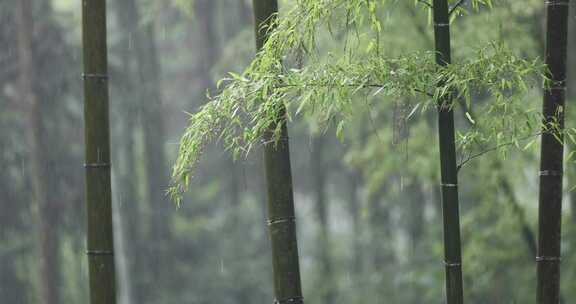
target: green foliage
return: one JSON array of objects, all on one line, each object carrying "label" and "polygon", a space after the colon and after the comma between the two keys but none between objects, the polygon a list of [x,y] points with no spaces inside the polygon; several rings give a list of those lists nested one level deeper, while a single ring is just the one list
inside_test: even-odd
[{"label": "green foliage", "polygon": [[[251,151],[260,141],[271,126],[276,125],[283,104],[288,109],[287,120],[294,115],[310,116],[327,127],[331,123],[337,126],[336,133],[341,138],[347,120],[363,107],[371,107],[377,95],[394,98],[413,97],[422,100],[417,104],[420,110],[428,109],[447,94],[455,96],[454,100],[463,99],[469,107],[473,95],[485,92],[494,97],[494,102],[488,105],[484,113],[503,113],[510,124],[524,111],[515,100],[529,89],[542,73],[542,65],[536,60],[526,60],[516,55],[501,44],[492,44],[478,50],[473,58],[439,69],[434,61],[434,54],[430,52],[417,52],[396,58],[386,58],[378,37],[382,29],[377,13],[380,1],[298,1],[294,8],[276,22],[276,30],[270,33],[270,39],[249,67],[241,74],[230,73],[230,77],[221,80],[217,86],[225,88],[199,111],[191,116],[189,125],[181,139],[178,157],[173,170],[173,185],[169,191],[172,197],[179,202],[191,179],[193,170],[207,143],[220,140],[238,157]],[[331,51],[320,57],[316,37],[322,23],[333,37],[341,34],[345,36],[352,35],[357,42],[353,45],[346,43],[340,56]],[[481,133],[479,129],[470,134],[460,136],[464,147],[470,142],[491,140],[509,126],[502,122],[500,126],[491,128],[488,134]],[[375,38],[367,38],[358,30],[366,27]],[[286,68],[294,60],[298,68]],[[480,4],[490,5],[485,1],[475,1],[475,7]],[[273,138],[278,139],[279,132],[277,128]],[[307,65],[299,67],[305,57]],[[357,102],[359,95],[366,102]],[[444,105],[452,108],[455,104]],[[440,88],[436,83],[444,83]]]},{"label": "green foliage", "polygon": [[[285,89],[291,96],[282,102],[290,105],[291,158],[294,174],[304,295],[308,302],[317,303],[328,284],[322,275],[318,228],[311,191],[309,131],[324,132],[325,171],[333,264],[332,287],[336,295],[334,303],[373,303],[444,304],[444,283],[441,212],[439,197],[436,115],[426,91],[398,97],[378,88],[343,88],[352,93],[347,100],[329,101],[343,89],[306,87]],[[129,46],[131,57],[141,50],[114,17],[109,20],[111,110],[114,198],[121,210],[115,216],[124,229],[118,250],[120,299],[130,301],[121,294],[132,289],[132,303],[271,303],[273,289],[264,210],[259,149],[238,165],[235,178],[220,145],[206,145],[201,163],[194,169],[198,174],[179,209],[163,215],[161,223],[170,227],[169,245],[148,244],[157,232],[151,217],[162,209],[148,199],[146,162],[155,160],[145,154],[143,126],[146,122],[130,104],[149,105],[150,99],[133,98],[131,59],[126,61],[121,51]],[[534,303],[535,261],[522,235],[520,213],[533,232],[537,219],[539,134],[541,125],[542,82],[527,76],[525,89],[504,90],[499,101],[483,86],[471,89],[469,104],[463,96],[455,106],[460,163],[468,160],[459,172],[461,196],[463,270],[467,303]],[[46,139],[50,144],[51,195],[58,204],[57,241],[61,263],[58,284],[62,304],[87,302],[88,288],[82,199],[83,195],[81,127],[83,114],[78,67],[80,18],[79,5],[67,0],[35,1],[39,66],[38,84],[42,97]],[[331,1],[315,1],[317,17],[291,15],[294,30],[293,43],[277,54],[286,68],[274,75],[272,91],[284,82],[276,77],[291,74],[291,81],[310,82],[313,75],[329,81],[320,68],[355,67],[349,76],[340,71],[334,77],[352,77],[374,65],[405,59],[427,62],[434,44],[427,5],[415,0],[371,0],[377,8],[371,18],[365,1],[351,0],[332,11],[322,11]],[[0,154],[0,197],[3,203],[0,239],[1,296],[5,303],[39,303],[36,293],[40,286],[36,208],[31,207],[29,150],[25,136],[27,123],[17,96],[18,78],[15,69],[18,53],[6,46],[0,52],[7,65],[2,71]],[[155,20],[162,68],[164,107],[158,114],[171,118],[165,125],[168,142],[154,141],[174,157],[178,146],[172,143],[185,123],[179,112],[205,102],[202,54],[204,48],[190,0],[138,0],[143,25]],[[469,0],[452,15],[453,65],[473,63],[481,51],[487,56],[501,48],[510,54],[498,58],[534,58],[543,53],[542,24],[545,12],[542,0],[493,1],[494,10],[482,4],[474,10]],[[227,0],[218,2],[210,19],[223,49],[211,75],[221,75],[230,70],[251,81],[243,72],[255,54],[250,17],[236,9],[238,1],[248,4],[250,0]],[[562,246],[562,294],[568,302],[576,296],[575,213],[574,128],[564,132],[567,143],[566,182]],[[7,46],[16,44],[13,7],[18,1],[8,0],[0,4],[4,27],[0,31],[0,40]],[[158,259],[147,260],[151,246],[163,249],[162,267],[170,278],[164,283],[149,266]],[[574,94],[568,90],[567,127],[575,127],[576,113],[571,107]],[[303,19],[315,25],[313,44],[300,36],[305,33]],[[294,0],[281,1],[282,16],[288,16],[298,3]],[[235,133],[241,135],[250,124],[245,112],[237,110],[242,124]],[[311,89],[316,91],[303,106],[294,96]],[[413,242],[411,225],[422,225],[422,234]],[[231,75],[221,83],[221,89],[236,81]],[[502,180],[509,184],[512,195],[503,192]],[[331,137],[334,132],[345,139],[341,144]],[[139,299],[152,290],[158,297]],[[241,196],[234,200],[234,181]],[[354,177],[354,192],[348,174]],[[333,110],[321,112],[333,103]],[[347,12],[346,5],[358,10]]]},{"label": "green foliage", "polygon": [[194,0],[172,0],[173,5],[174,5],[185,13],[190,16],[193,16],[194,10]]}]

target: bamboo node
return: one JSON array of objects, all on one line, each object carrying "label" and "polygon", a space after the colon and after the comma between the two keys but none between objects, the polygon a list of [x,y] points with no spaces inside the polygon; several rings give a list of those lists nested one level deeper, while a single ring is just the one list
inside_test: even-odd
[{"label": "bamboo node", "polygon": [[544,88],[545,90],[550,91],[566,91],[567,89],[567,87],[565,86],[558,86],[554,87]]},{"label": "bamboo node", "polygon": [[562,171],[550,170],[544,170],[539,172],[539,176],[554,176],[558,177],[562,176],[563,172]]},{"label": "bamboo node", "polygon": [[442,183],[441,186],[444,187],[452,188],[456,188],[459,186],[456,184],[446,183]]},{"label": "bamboo node", "polygon": [[289,222],[295,222],[296,218],[293,216],[291,217],[275,219],[272,219],[268,220],[268,225],[270,226],[275,224],[279,224]]},{"label": "bamboo node", "polygon": [[545,256],[537,256],[536,258],[536,262],[541,262],[545,261],[552,262],[559,262],[561,261],[561,257]]},{"label": "bamboo node", "polygon": [[551,80],[547,83],[549,83],[549,85],[544,87],[544,90],[566,90],[567,88],[566,83],[566,79],[562,80]]},{"label": "bamboo node", "polygon": [[565,0],[560,0],[558,1],[546,1],[545,4],[547,6],[569,6],[569,2]]},{"label": "bamboo node", "polygon": [[451,24],[448,23],[434,23],[434,27],[447,27]]},{"label": "bamboo node", "polygon": [[99,256],[114,255],[113,251],[109,250],[87,250],[86,253],[87,255],[92,256]]},{"label": "bamboo node", "polygon": [[297,297],[295,297],[278,300],[279,299],[275,299],[274,304],[302,304],[303,302],[303,297],[301,296]]},{"label": "bamboo node", "polygon": [[283,143],[289,143],[289,137],[286,135],[285,135],[278,138],[273,138],[275,137],[269,138],[264,138],[260,139],[261,144],[265,146],[270,144]]},{"label": "bamboo node", "polygon": [[461,262],[454,262],[444,261],[444,265],[447,267],[461,267]]},{"label": "bamboo node", "polygon": [[82,166],[87,169],[102,168],[110,168],[111,166],[111,164],[109,163],[86,163]]},{"label": "bamboo node", "polygon": [[108,79],[108,75],[107,74],[89,73],[83,73],[82,76],[82,78],[86,79],[89,78],[94,78],[103,80],[107,80]]}]

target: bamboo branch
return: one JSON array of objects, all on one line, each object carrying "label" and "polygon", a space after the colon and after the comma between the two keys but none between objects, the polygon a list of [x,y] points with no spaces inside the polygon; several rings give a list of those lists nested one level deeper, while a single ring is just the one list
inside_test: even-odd
[{"label": "bamboo branch", "polygon": [[[504,143],[486,149],[474,154],[472,154],[467,157],[458,165],[458,171],[468,163],[473,160],[473,159],[478,158],[490,152],[495,151],[501,148],[508,146],[514,145],[514,144],[519,141],[512,141]],[[539,133],[532,134],[528,136],[521,138],[520,141],[522,141],[535,137],[539,136],[543,133],[541,132],[537,132]]]},{"label": "bamboo branch", "polygon": [[468,0],[459,0],[455,5],[450,8],[449,12],[449,16],[450,16],[454,13],[456,9],[463,5]]},{"label": "bamboo branch", "polygon": [[[310,84],[305,84],[301,86],[302,87],[312,87],[335,88],[352,87],[364,89],[380,89],[385,88],[383,84],[374,83],[368,84],[348,84],[342,85],[334,84],[312,83],[308,83]],[[434,94],[428,92],[423,89],[413,88],[409,88],[416,92],[427,96],[434,99]],[[291,85],[287,84],[289,85],[284,85],[276,86],[276,88],[288,87],[301,87],[299,86],[295,85]]]},{"label": "bamboo branch", "polygon": [[417,1],[423,4],[429,8],[433,8],[432,4],[424,0],[419,0]]}]

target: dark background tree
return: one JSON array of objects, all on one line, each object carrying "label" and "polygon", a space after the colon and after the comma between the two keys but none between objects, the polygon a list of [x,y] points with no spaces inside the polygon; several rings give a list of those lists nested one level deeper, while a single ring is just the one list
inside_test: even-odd
[{"label": "dark background tree", "polygon": [[[201,0],[133,0],[133,10],[125,10],[130,1],[109,2],[108,22],[112,189],[118,292],[118,303],[197,303],[250,304],[269,303],[273,297],[270,246],[268,242],[261,152],[256,147],[248,158],[239,157],[232,166],[230,154],[217,145],[207,148],[190,188],[179,208],[163,197],[171,164],[176,156],[177,142],[190,115],[207,102],[207,88],[213,96],[227,86],[226,80],[218,88],[215,82],[230,71],[241,73],[254,56],[254,33],[251,1],[210,1],[212,10],[203,10]],[[443,247],[436,122],[434,110],[421,115],[420,108],[406,119],[418,100],[413,97],[394,100],[381,94],[373,97],[370,111],[357,110],[358,115],[346,123],[342,142],[332,135],[337,127],[329,119],[322,139],[317,141],[312,123],[295,118],[289,123],[295,211],[297,218],[303,295],[309,302],[327,303],[326,291],[332,291],[330,303],[375,303],[384,299],[392,303],[444,303]],[[18,18],[22,1],[0,0],[0,186],[0,298],[7,303],[25,304],[49,301],[41,295],[46,282],[61,304],[86,303],[89,296],[85,237],[84,162],[81,33],[81,2],[53,0],[30,0],[33,30],[30,34],[33,64],[30,90],[22,91]],[[467,303],[534,302],[536,274],[528,236],[536,232],[539,142],[519,141],[520,150],[510,149],[506,158],[498,152],[488,153],[468,163],[459,172],[461,217],[464,294]],[[542,0],[497,2],[493,9],[468,10],[469,14],[455,14],[452,48],[456,65],[476,55],[473,50],[490,42],[505,42],[519,57],[531,59],[544,54],[545,10]],[[403,1],[376,6],[381,24],[382,56],[392,58],[416,51],[431,51],[434,42],[426,4]],[[33,187],[35,176],[30,109],[20,94],[36,94],[42,131],[40,150],[48,210],[38,210]],[[318,57],[327,62],[342,57],[349,46],[368,47],[368,25],[355,31],[318,34]],[[576,296],[572,282],[576,279],[575,256],[571,250],[576,230],[567,224],[562,231],[563,246],[561,292],[566,300]],[[564,162],[568,178],[564,190],[564,222],[573,214],[573,158]],[[478,126],[488,125],[490,117],[482,117],[481,107],[494,100],[482,91],[472,99],[471,110]],[[521,100],[525,107],[540,112],[542,91],[537,85]],[[322,177],[326,221],[320,221],[314,177]],[[473,126],[459,107],[454,113],[456,130],[463,133]],[[53,256],[42,256],[40,239],[50,233]],[[568,61],[568,105],[572,99],[574,61]],[[330,254],[331,276],[321,271],[325,262],[320,253],[325,250]],[[47,283],[40,274],[44,263],[53,267],[53,277]],[[320,245],[324,222],[329,228],[329,248]],[[282,18],[296,1],[288,1],[280,7]],[[321,150],[321,163],[311,161],[314,151]],[[145,72],[153,63],[156,50],[157,72]],[[572,129],[574,118],[568,110],[566,126]],[[294,67],[295,58],[285,57],[286,68]],[[457,149],[458,163],[467,155]],[[334,27],[347,18],[334,17]],[[39,229],[43,223],[50,223],[46,230]],[[212,31],[211,41],[203,28]],[[568,35],[572,47],[576,36]],[[156,240],[165,232],[167,240]]]},{"label": "dark background tree", "polygon": [[41,114],[42,113],[41,102],[37,94],[36,82],[37,72],[37,66],[33,46],[33,40],[32,36],[34,32],[33,15],[33,8],[30,0],[19,1],[16,17],[18,44],[19,96],[27,118],[27,140],[30,156],[30,170],[33,205],[36,210],[38,249],[40,260],[40,292],[38,298],[43,303],[49,304],[58,303],[59,260],[57,252],[58,246],[58,240],[55,225],[57,221],[54,204],[50,202],[51,198],[49,195],[48,160],[47,154],[43,153],[42,149],[45,145],[45,129]]}]

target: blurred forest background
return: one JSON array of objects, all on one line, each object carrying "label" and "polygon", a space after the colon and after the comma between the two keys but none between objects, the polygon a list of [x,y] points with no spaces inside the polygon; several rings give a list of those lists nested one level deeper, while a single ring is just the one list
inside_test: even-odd
[{"label": "blurred forest background", "polygon": [[[165,195],[180,136],[189,115],[205,102],[207,91],[215,91],[215,82],[229,71],[242,72],[255,54],[251,0],[121,0],[108,2],[109,68],[113,167],[112,174],[117,277],[120,304],[182,303],[255,304],[272,302],[271,269],[265,215],[265,191],[260,151],[234,163],[222,147],[210,146],[182,205],[177,208]],[[304,295],[308,303],[444,303],[444,277],[437,146],[434,117],[421,114],[407,120],[411,100],[400,100],[370,109],[347,128],[344,142],[336,139],[332,131],[320,136],[317,126],[307,120],[290,123],[292,161]],[[12,304],[61,304],[86,303],[88,294],[85,231],[80,0],[32,0],[32,22],[21,17],[21,0],[0,0],[0,234],[0,302]],[[538,154],[537,143],[519,152],[488,153],[460,170],[464,285],[467,303],[534,303]],[[505,41],[515,53],[531,58],[544,54],[544,1],[508,1],[459,17],[453,31],[455,61],[475,47],[491,41]],[[411,0],[391,2],[379,15],[384,25],[381,40],[389,56],[434,48],[428,11]],[[576,180],[576,167],[568,165],[563,233],[562,292],[564,299],[576,299],[576,208],[576,192],[570,191]],[[576,9],[571,9],[568,113],[576,96]],[[37,109],[21,100],[28,94],[21,83],[28,83],[39,102]],[[542,91],[537,89],[525,97],[526,107],[539,107]],[[23,72],[21,55],[32,51],[33,71]],[[18,42],[31,33],[32,49]],[[468,120],[458,111],[457,126],[465,126]],[[576,115],[568,115],[567,127],[575,127]],[[281,12],[292,2],[282,1]]]}]

